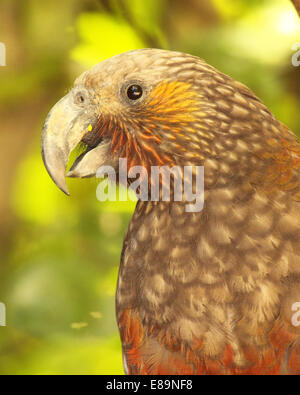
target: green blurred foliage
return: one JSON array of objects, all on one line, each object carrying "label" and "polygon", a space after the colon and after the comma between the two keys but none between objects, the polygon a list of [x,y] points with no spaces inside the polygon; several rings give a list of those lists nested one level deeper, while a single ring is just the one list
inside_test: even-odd
[{"label": "green blurred foliage", "polygon": [[[71,53],[73,59],[78,61],[88,68],[92,65],[117,54],[121,51],[122,52],[128,51],[132,48],[143,48],[143,42],[133,28],[120,18],[104,14],[86,13],[81,15],[78,20],[78,30],[80,37],[82,43],[75,47]],[[119,40],[121,36],[123,40]]]},{"label": "green blurred foliage", "polygon": [[7,328],[0,328],[0,374],[118,374],[123,372],[121,350],[115,318],[114,296],[123,237],[135,206],[135,202],[99,203],[96,198],[96,190],[99,180],[69,180],[71,198],[64,196],[52,183],[42,164],[39,143],[41,127],[49,109],[71,86],[73,80],[80,72],[98,62],[123,51],[144,47],[160,47],[189,52],[204,58],[217,68],[250,86],[266,103],[277,116],[300,135],[300,114],[299,69],[291,66],[292,44],[300,40],[299,22],[290,2],[283,0],[212,0],[208,1],[196,0],[105,0],[31,1],[3,0],[0,7],[0,40],[8,45],[8,67],[0,71],[0,143],[5,149],[0,158],[0,179],[1,185],[0,206],[1,226],[0,301],[7,304]]}]

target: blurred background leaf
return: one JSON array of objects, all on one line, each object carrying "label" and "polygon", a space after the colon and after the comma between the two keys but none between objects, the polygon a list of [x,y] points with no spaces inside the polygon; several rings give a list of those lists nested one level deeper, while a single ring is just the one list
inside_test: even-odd
[{"label": "blurred background leaf", "polygon": [[123,51],[145,47],[157,47],[184,51],[200,56],[219,69],[251,87],[280,119],[300,136],[300,98],[299,77],[300,69],[292,66],[292,44],[300,41],[300,25],[295,11],[289,0],[171,0],[66,0],[38,1],[0,0],[0,41],[5,43],[7,48],[7,68],[0,67],[0,187],[0,301],[7,304],[7,328],[0,328],[0,374],[117,374],[123,372],[121,350],[115,318],[114,296],[123,237],[134,208],[135,202],[97,202],[96,191],[99,180],[70,180],[71,199],[64,196],[51,181],[42,164],[39,140],[44,119],[54,103],[69,90],[79,73],[98,62]]}]

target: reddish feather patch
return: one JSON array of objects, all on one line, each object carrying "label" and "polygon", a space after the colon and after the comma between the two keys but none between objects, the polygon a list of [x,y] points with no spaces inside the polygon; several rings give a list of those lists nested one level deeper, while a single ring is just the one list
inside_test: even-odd
[{"label": "reddish feather patch", "polygon": [[[283,373],[284,357],[290,348],[287,364],[290,374],[300,374],[300,346],[292,345],[297,337],[281,326],[274,329],[270,335],[270,347],[263,351],[259,350],[254,347],[243,348],[243,353],[249,367],[243,368],[234,365],[234,352],[231,346],[227,345],[222,355],[217,359],[209,359],[201,358],[201,347],[197,346],[193,349],[181,343],[166,331],[159,330],[153,327],[149,328],[144,327],[137,313],[131,310],[125,310],[122,314],[119,320],[119,324],[122,341],[130,374],[161,375],[165,374],[170,375],[178,374],[183,375],[221,375],[225,374],[242,375],[277,375]],[[160,348],[155,350],[151,349],[151,338],[158,344]],[[150,355],[153,351],[153,357]],[[199,344],[203,344],[200,340]]]}]

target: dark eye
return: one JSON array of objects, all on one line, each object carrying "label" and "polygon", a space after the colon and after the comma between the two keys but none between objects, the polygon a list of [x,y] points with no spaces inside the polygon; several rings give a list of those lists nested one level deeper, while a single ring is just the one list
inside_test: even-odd
[{"label": "dark eye", "polygon": [[131,85],[127,90],[127,95],[130,100],[137,100],[141,98],[143,94],[143,90],[141,86],[139,85]]},{"label": "dark eye", "polygon": [[77,93],[75,97],[75,100],[77,104],[81,104],[81,105],[85,103],[85,97],[83,93]]}]

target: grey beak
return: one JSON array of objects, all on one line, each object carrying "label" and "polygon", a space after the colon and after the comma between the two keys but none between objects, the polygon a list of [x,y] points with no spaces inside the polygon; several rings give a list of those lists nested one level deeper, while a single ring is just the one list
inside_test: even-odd
[{"label": "grey beak", "polygon": [[70,92],[58,102],[52,109],[48,115],[43,128],[42,137],[42,155],[45,166],[50,176],[55,183],[65,194],[70,195],[66,183],[66,170],[70,154],[81,141],[88,132],[91,123],[91,119],[82,108],[77,108],[73,101],[73,97]]}]

